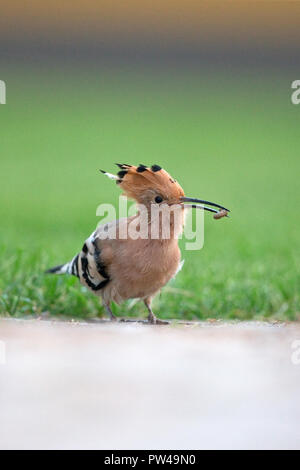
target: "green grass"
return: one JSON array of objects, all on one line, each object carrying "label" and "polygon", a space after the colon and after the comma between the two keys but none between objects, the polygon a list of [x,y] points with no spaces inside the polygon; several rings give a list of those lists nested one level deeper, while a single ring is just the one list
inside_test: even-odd
[{"label": "green grass", "polygon": [[[81,247],[83,242],[97,225],[96,208],[100,202],[117,202],[119,189],[97,172],[100,167],[113,172],[115,162],[159,164],[167,169],[183,186],[187,195],[219,202],[232,209],[232,218],[215,222],[210,215],[206,215],[204,249],[194,252],[183,251],[184,268],[155,301],[155,310],[162,318],[197,319],[213,318],[294,320],[300,318],[300,253],[299,188],[300,158],[299,107],[290,105],[290,83],[296,77],[267,75],[260,72],[235,76],[189,71],[180,74],[170,71],[156,73],[152,71],[89,70],[78,75],[76,70],[15,70],[0,78],[7,82],[7,105],[0,106],[1,190],[0,213],[1,219],[0,314],[16,316],[39,315],[44,312],[72,317],[91,317],[104,314],[99,300],[81,286],[75,278],[43,276],[45,268],[69,260]],[[116,314],[140,316],[146,313],[143,306],[138,303],[128,310],[126,304],[115,308]]]}]

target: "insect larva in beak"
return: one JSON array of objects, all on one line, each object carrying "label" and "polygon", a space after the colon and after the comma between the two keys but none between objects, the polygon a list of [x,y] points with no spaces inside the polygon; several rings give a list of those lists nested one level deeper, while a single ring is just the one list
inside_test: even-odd
[{"label": "insect larva in beak", "polygon": [[227,216],[228,214],[229,213],[225,210],[220,210],[220,211],[214,214],[213,217],[216,220],[220,219]]}]

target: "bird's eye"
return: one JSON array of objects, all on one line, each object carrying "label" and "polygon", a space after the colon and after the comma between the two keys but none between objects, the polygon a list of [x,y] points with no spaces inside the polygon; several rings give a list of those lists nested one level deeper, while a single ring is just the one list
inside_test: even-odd
[{"label": "bird's eye", "polygon": [[161,203],[163,200],[164,199],[160,196],[156,196],[155,198],[155,202],[157,203]]}]

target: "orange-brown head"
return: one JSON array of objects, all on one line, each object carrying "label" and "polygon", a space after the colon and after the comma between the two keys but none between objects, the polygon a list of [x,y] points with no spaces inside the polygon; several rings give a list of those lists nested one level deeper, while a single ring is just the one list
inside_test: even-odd
[{"label": "orange-brown head", "polygon": [[230,212],[225,208],[217,204],[198,199],[185,197],[184,192],[182,188],[177,181],[172,178],[164,169],[157,165],[153,165],[150,167],[143,165],[136,166],[125,164],[116,164],[120,169],[116,176],[101,170],[108,177],[115,180],[126,196],[146,206],[153,203],[158,204],[162,203],[170,205],[179,204],[183,207],[196,207],[218,213],[216,209],[209,208],[203,205],[188,205],[182,203],[186,202],[196,202],[202,204],[208,204],[218,208]]},{"label": "orange-brown head", "polygon": [[144,165],[134,166],[119,164],[120,170],[117,175],[119,179],[118,183],[120,187],[124,192],[127,197],[134,199],[139,203],[145,204],[163,202],[170,205],[180,203],[180,198],[184,196],[184,192],[181,186],[163,169],[157,165],[152,165],[151,167],[147,167]]},{"label": "orange-brown head", "polygon": [[177,181],[172,178],[167,172],[157,165],[152,165],[151,167],[147,167],[144,165],[135,166],[124,164],[116,164],[119,166],[120,170],[116,176],[105,172],[102,172],[111,178],[116,179],[116,182],[123,191],[126,196],[137,201],[138,203],[146,205],[150,203],[158,203],[163,202],[170,205],[180,203],[181,199],[184,195],[184,191]]}]

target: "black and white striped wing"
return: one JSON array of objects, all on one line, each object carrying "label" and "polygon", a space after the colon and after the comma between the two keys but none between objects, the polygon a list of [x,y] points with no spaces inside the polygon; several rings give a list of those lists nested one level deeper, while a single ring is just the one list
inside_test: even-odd
[{"label": "black and white striped wing", "polygon": [[110,280],[105,267],[101,259],[101,251],[97,243],[97,235],[95,231],[86,241],[83,246],[82,250],[73,261],[72,274],[77,275],[82,283],[88,287],[93,291],[98,291],[104,287]]},{"label": "black and white striped wing", "polygon": [[82,284],[86,286],[96,293],[98,291],[105,287],[110,280],[106,267],[101,258],[101,239],[103,239],[103,233],[106,232],[106,226],[99,226],[95,232],[86,240],[80,253],[75,256],[70,262],[57,266],[47,270],[46,273],[55,274],[69,274],[78,277]]}]

